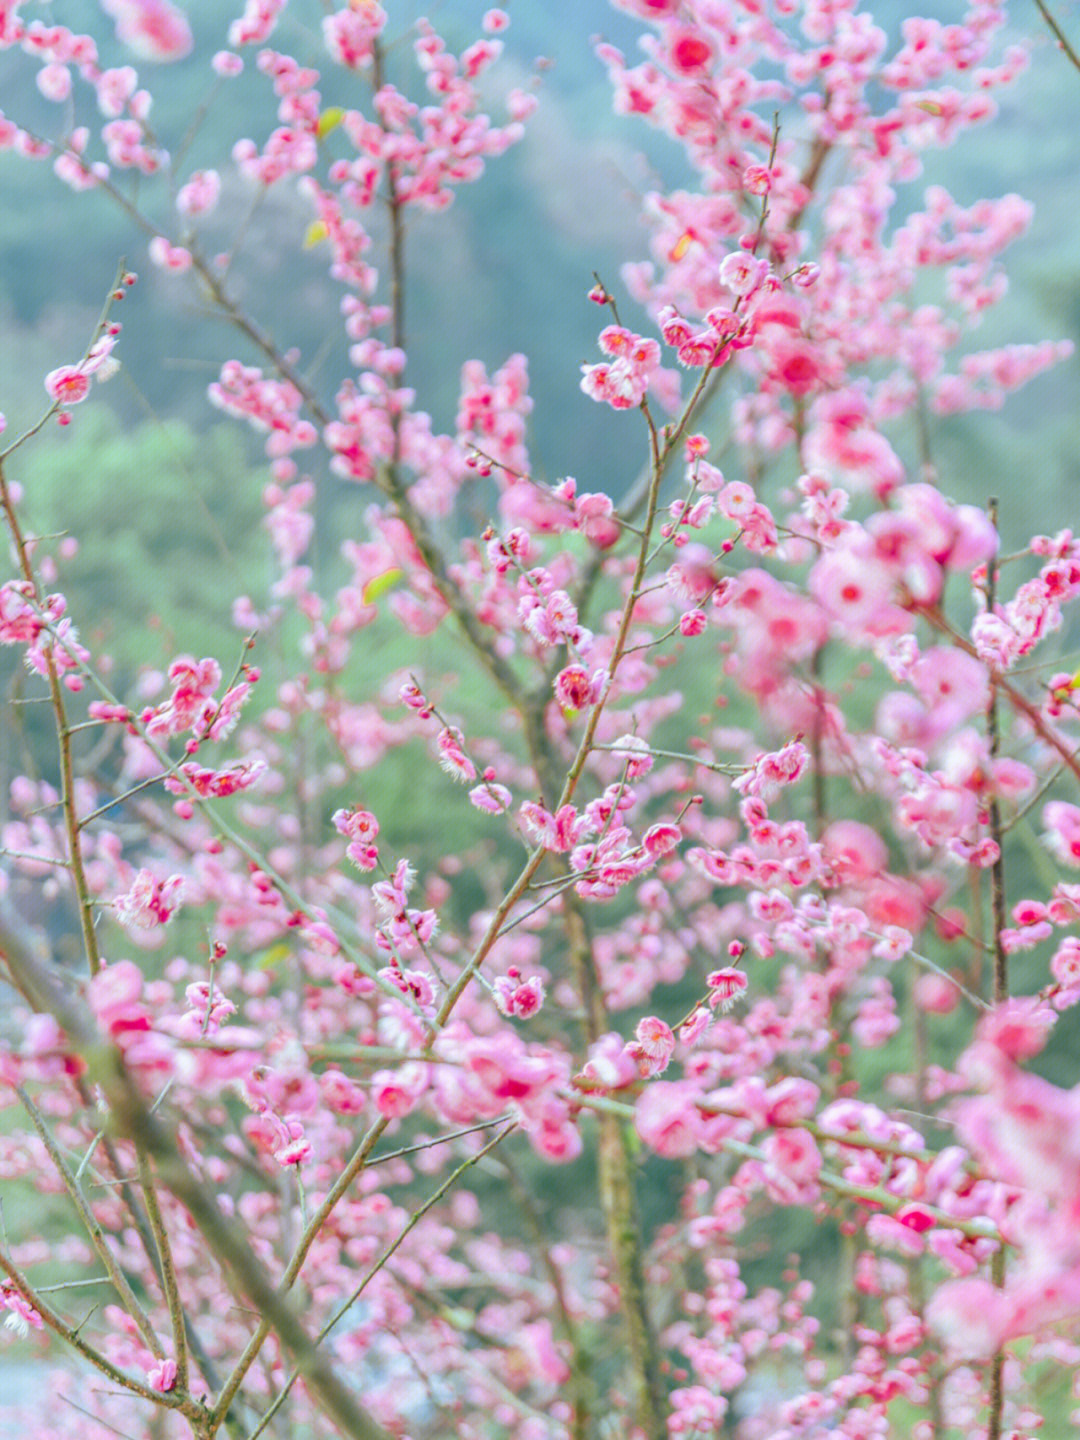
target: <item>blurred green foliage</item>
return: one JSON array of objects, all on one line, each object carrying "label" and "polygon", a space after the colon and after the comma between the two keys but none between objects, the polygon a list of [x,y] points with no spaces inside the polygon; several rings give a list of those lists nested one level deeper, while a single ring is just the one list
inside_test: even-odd
[{"label": "blurred green foliage", "polygon": [[120,428],[109,409],[88,407],[68,429],[52,429],[15,454],[8,468],[26,491],[25,522],[55,552],[62,535],[78,539],[77,556],[62,562],[58,585],[69,598],[69,611],[92,650],[109,654],[121,690],[144,666],[160,667],[180,651],[218,655],[226,669],[239,651],[240,635],[230,620],[229,603],[234,595],[263,588],[267,574],[266,542],[261,530],[260,478],[235,427],[219,423],[199,434],[179,420],[150,419]]}]

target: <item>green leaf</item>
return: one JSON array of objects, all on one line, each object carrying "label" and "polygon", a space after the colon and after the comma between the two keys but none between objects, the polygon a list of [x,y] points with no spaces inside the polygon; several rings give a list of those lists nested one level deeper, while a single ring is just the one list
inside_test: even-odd
[{"label": "green leaf", "polygon": [[327,238],[328,232],[326,225],[322,220],[315,220],[310,224],[305,232],[303,243],[304,249],[310,249]]},{"label": "green leaf", "polygon": [[323,111],[320,115],[317,124],[317,137],[322,139],[340,125],[344,117],[345,111],[341,106],[332,106]]},{"label": "green leaf", "polygon": [[399,568],[392,568],[373,578],[366,583],[361,593],[364,604],[372,604],[384,594],[396,587],[403,578],[403,571]]},{"label": "green leaf", "polygon": [[288,960],[292,954],[292,949],[288,944],[281,942],[270,947],[259,959],[257,963],[259,969],[265,971],[270,970]]}]

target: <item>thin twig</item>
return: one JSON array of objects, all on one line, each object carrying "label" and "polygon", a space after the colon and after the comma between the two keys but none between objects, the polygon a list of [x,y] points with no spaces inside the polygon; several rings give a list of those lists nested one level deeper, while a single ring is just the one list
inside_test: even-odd
[{"label": "thin twig", "polygon": [[1059,47],[1073,66],[1080,71],[1080,56],[1070,43],[1066,36],[1049,10],[1042,0],[1035,0],[1035,4],[1044,20],[1056,38]]},{"label": "thin twig", "polygon": [[[427,1212],[446,1194],[465,1172],[497,1147],[517,1126],[518,1121],[512,1120],[478,1152],[461,1163],[443,1183],[410,1217],[405,1225],[345,1301],[338,1308],[317,1334],[315,1344],[321,1343],[356,1302],[372,1279],[386,1264]],[[257,1440],[281,1407],[302,1372],[295,1367],[283,1387],[250,1435],[249,1440]]]}]

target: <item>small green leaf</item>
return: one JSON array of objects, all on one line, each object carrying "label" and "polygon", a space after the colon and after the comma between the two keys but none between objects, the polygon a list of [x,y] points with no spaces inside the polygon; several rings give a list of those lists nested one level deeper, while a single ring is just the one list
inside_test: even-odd
[{"label": "small green leaf", "polygon": [[269,970],[281,964],[290,958],[292,954],[292,948],[287,944],[283,942],[272,946],[258,959],[258,968],[264,971]]},{"label": "small green leaf", "polygon": [[344,117],[345,111],[341,106],[332,106],[323,111],[320,115],[317,124],[317,137],[322,139],[340,125]]},{"label": "small green leaf", "polygon": [[363,603],[372,604],[385,593],[396,587],[403,577],[403,571],[399,568],[392,568],[373,578],[366,583],[361,592]]},{"label": "small green leaf", "polygon": [[308,227],[305,233],[303,243],[304,249],[310,249],[327,238],[328,232],[326,225],[322,220],[314,220]]}]

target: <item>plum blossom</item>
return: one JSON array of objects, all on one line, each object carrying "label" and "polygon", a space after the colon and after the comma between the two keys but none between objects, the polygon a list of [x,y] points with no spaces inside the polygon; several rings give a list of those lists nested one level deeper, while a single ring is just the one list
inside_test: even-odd
[{"label": "plum blossom", "polygon": [[617,1091],[633,1084],[640,1079],[640,1071],[637,1063],[621,1036],[612,1032],[600,1037],[590,1048],[589,1056],[578,1079],[584,1088]]},{"label": "plum blossom", "polygon": [[635,1031],[635,1040],[627,1046],[628,1053],[636,1060],[641,1074],[646,1077],[663,1073],[672,1058],[675,1046],[675,1037],[670,1027],[658,1017],[648,1016],[639,1022]]},{"label": "plum blossom", "polygon": [[158,268],[176,273],[182,273],[190,269],[193,262],[191,252],[183,246],[172,244],[165,236],[156,236],[150,242],[148,249],[151,261]]},{"label": "plum blossom", "polygon": [[600,347],[612,358],[607,363],[582,365],[581,389],[592,399],[609,404],[616,409],[632,408],[640,405],[659,366],[660,354],[658,342],[613,325],[605,328],[600,335]]},{"label": "plum blossom", "polygon": [[4,1322],[4,1328],[21,1339],[27,1337],[31,1329],[43,1329],[44,1322],[36,1310],[15,1290],[9,1286],[4,1286],[0,1291],[0,1303],[6,1311]]},{"label": "plum blossom", "polygon": [[194,172],[177,193],[175,204],[178,211],[183,215],[191,218],[211,213],[217,205],[221,188],[220,176],[216,170],[203,170]]},{"label": "plum blossom", "polygon": [[788,1128],[775,1131],[766,1138],[763,1148],[766,1156],[765,1174],[765,1189],[772,1199],[783,1204],[813,1204],[819,1193],[817,1178],[822,1166],[822,1157],[814,1138],[805,1130],[798,1128]]},{"label": "plum blossom", "polygon": [[746,974],[737,968],[729,966],[710,973],[706,979],[709,990],[708,1003],[711,1009],[717,1009],[725,1013],[733,1008],[738,998],[747,990],[748,980]]},{"label": "plum blossom", "polygon": [[164,1357],[156,1362],[147,1372],[147,1382],[151,1389],[161,1392],[168,1392],[175,1387],[177,1372],[176,1362],[172,1358]]},{"label": "plum blossom", "polygon": [[476,779],[476,769],[465,753],[463,746],[464,737],[459,728],[447,726],[440,731],[437,742],[440,768],[454,779],[466,782]]},{"label": "plum blossom", "polygon": [[102,7],[115,19],[117,38],[143,59],[159,62],[169,62],[182,59],[192,51],[194,41],[186,15],[169,0],[102,0]]},{"label": "plum blossom", "polygon": [[645,1087],[635,1107],[635,1126],[643,1142],[658,1154],[669,1159],[685,1158],[697,1152],[704,1133],[704,1124],[698,1106],[699,1095],[697,1087],[692,1081],[657,1081]]},{"label": "plum blossom", "polygon": [[721,264],[719,274],[720,283],[736,295],[742,297],[751,295],[762,283],[769,270],[768,261],[757,258],[745,251],[739,251],[727,255]]},{"label": "plum blossom", "polygon": [[80,403],[89,393],[90,379],[84,366],[64,366],[49,372],[46,376],[44,382],[46,390],[52,400],[60,405],[68,406]]},{"label": "plum blossom", "polygon": [[511,791],[506,786],[495,782],[493,776],[469,791],[469,799],[475,808],[490,814],[501,814],[510,808],[513,798]]},{"label": "plum blossom", "polygon": [[115,898],[113,904],[118,918],[125,927],[146,930],[168,923],[184,898],[185,881],[181,875],[174,875],[162,880],[146,869],[141,869],[136,875],[130,891]]},{"label": "plum blossom", "polygon": [[512,969],[506,975],[497,977],[493,984],[493,993],[497,1007],[503,1015],[529,1018],[542,1008],[545,997],[545,987],[541,977],[534,975],[523,981],[520,971]]}]

